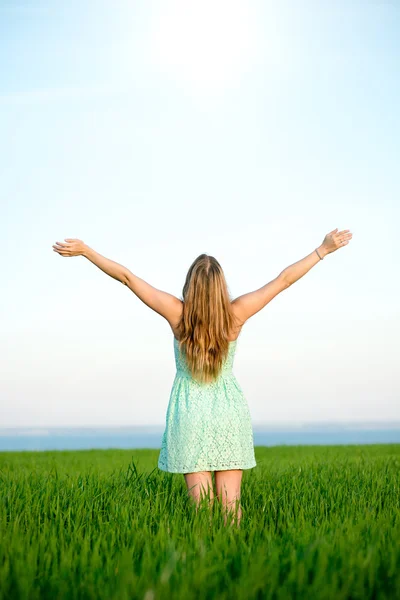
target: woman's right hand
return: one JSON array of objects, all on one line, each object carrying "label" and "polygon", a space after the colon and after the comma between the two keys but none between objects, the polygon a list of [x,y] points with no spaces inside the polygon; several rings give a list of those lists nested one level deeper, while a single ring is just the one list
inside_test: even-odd
[{"label": "woman's right hand", "polygon": [[343,230],[339,232],[337,227],[336,229],[328,233],[325,237],[323,241],[322,245],[325,250],[326,254],[331,253],[344,246],[347,245],[352,238],[352,233],[350,233],[350,230]]}]

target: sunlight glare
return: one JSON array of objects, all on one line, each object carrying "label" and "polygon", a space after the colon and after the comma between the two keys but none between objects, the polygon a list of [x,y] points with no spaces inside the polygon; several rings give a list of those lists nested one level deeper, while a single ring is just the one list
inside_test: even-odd
[{"label": "sunlight glare", "polygon": [[257,60],[260,39],[256,15],[250,4],[236,0],[203,0],[197,3],[185,1],[174,0],[167,3],[155,19],[151,34],[151,54],[153,62],[157,67],[180,82],[188,84],[197,92],[217,92],[240,82],[241,77]]}]

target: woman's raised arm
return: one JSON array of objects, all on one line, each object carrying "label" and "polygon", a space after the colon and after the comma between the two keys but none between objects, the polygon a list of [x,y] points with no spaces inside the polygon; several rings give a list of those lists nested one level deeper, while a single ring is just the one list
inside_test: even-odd
[{"label": "woman's raised arm", "polygon": [[337,228],[329,233],[327,233],[321,245],[308,255],[302,259],[284,269],[282,275],[290,286],[302,277],[314,266],[327,255],[348,244],[352,237],[350,230],[345,230],[338,232]]},{"label": "woman's raised arm", "polygon": [[293,264],[285,268],[277,277],[260,288],[254,291],[245,294],[233,300],[232,305],[237,316],[243,325],[245,321],[265,307],[268,303],[280,293],[286,289],[303,276],[314,266],[328,254],[348,244],[353,235],[347,229],[339,232],[335,229],[326,235],[322,244],[305,257]]},{"label": "woman's raised arm", "polygon": [[129,269],[122,265],[103,256],[85,244],[82,240],[76,239],[66,238],[63,243],[56,242],[52,249],[57,252],[62,256],[69,257],[82,255],[89,260],[106,274],[124,284],[144,303],[150,308],[165,318],[170,324],[176,322],[179,318],[182,308],[182,302],[176,297],[168,293],[154,287],[142,279],[133,274]]}]

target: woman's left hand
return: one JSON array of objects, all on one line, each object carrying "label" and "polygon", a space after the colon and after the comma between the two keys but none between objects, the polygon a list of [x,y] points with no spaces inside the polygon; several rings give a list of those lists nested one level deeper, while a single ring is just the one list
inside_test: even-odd
[{"label": "woman's left hand", "polygon": [[58,252],[61,256],[68,257],[83,255],[84,251],[86,247],[85,243],[79,239],[65,238],[64,243],[57,242],[53,246],[53,251]]}]

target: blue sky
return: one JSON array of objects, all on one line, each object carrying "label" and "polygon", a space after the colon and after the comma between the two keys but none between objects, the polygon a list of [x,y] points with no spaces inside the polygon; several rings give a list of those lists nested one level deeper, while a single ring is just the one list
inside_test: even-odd
[{"label": "blue sky", "polygon": [[23,2],[2,0],[0,9],[0,182],[2,249],[0,417],[1,426],[108,425],[163,424],[175,370],[172,333],[167,322],[138,300],[131,292],[82,257],[64,258],[52,251],[53,243],[74,236],[159,288],[180,296],[188,267],[197,255],[205,251],[221,261],[232,297],[257,289],[322,243],[324,235],[335,228],[352,230],[351,244],[330,255],[244,325],[237,347],[234,372],[247,397],[254,424],[282,422],[391,420],[400,418],[399,345],[400,334],[398,260],[400,119],[399,112],[400,8],[396,3],[334,2],[291,2],[185,1]]}]

